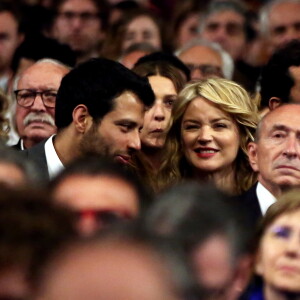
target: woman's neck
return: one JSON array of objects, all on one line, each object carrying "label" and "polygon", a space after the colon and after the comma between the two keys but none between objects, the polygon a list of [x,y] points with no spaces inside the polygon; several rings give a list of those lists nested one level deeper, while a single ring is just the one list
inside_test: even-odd
[{"label": "woman's neck", "polygon": [[264,289],[264,292],[265,300],[300,300],[300,292],[298,293],[291,293],[283,291],[273,288],[270,286],[266,285]]},{"label": "woman's neck", "polygon": [[235,194],[236,192],[236,186],[234,178],[235,176],[235,168],[234,166],[230,166],[225,169],[215,172],[210,172],[212,173],[206,172],[196,171],[195,174],[196,178],[198,178],[202,181],[210,181],[214,183],[217,188],[229,194]]}]

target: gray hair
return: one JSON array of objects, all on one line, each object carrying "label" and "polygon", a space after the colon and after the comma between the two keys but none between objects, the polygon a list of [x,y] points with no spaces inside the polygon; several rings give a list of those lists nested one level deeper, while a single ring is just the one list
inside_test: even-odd
[{"label": "gray hair", "polygon": [[229,53],[222,48],[218,43],[212,42],[209,41],[204,39],[198,38],[196,38],[191,41],[175,52],[175,54],[177,57],[181,55],[184,52],[196,46],[203,46],[211,49],[219,54],[222,60],[222,72],[225,78],[231,80],[233,76],[234,68],[234,63],[232,58]]},{"label": "gray hair", "polygon": [[269,33],[269,18],[271,10],[277,5],[283,3],[293,3],[300,4],[300,0],[271,0],[263,6],[261,8],[259,12],[259,23],[260,33],[264,36],[268,35]]}]

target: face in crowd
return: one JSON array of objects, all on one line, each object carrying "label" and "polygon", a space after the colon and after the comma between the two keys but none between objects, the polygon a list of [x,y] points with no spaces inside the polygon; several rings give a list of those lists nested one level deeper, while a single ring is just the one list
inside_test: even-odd
[{"label": "face in crowd", "polygon": [[53,26],[53,37],[59,41],[60,43],[67,44],[76,52],[82,55],[90,53],[91,54],[96,51],[99,43],[103,36],[103,31],[98,9],[93,0],[65,0],[58,8],[58,13]]},{"label": "face in crowd", "polygon": [[127,182],[119,178],[107,175],[74,174],[62,180],[55,188],[53,195],[56,202],[68,206],[78,214],[77,228],[81,235],[89,235],[120,220],[127,220],[135,218],[138,214],[139,208],[139,202],[137,193],[133,187]]},{"label": "face in crowd", "polygon": [[150,44],[157,49],[161,49],[162,43],[161,38],[160,29],[157,23],[153,19],[146,15],[142,15],[133,19],[127,26],[124,38],[122,45],[122,49],[123,51],[133,44],[146,42]]},{"label": "face in crowd", "polygon": [[201,37],[208,40],[218,43],[231,55],[234,61],[241,59],[246,45],[246,37],[244,27],[245,20],[244,17],[236,12],[229,10],[223,10],[225,11],[215,12],[208,16],[204,22],[203,28],[201,33]]},{"label": "face in crowd", "polygon": [[300,225],[299,221],[300,215],[299,207],[297,210],[283,213],[280,215],[266,228],[260,243],[256,261],[256,272],[264,278],[265,286],[265,293],[272,299],[271,297],[277,294],[287,293],[292,294],[300,294],[300,272],[299,268],[300,262],[300,242],[299,238],[300,234]]},{"label": "face in crowd", "polygon": [[204,172],[207,173],[226,173],[231,170],[239,149],[239,131],[236,122],[226,113],[220,109],[213,103],[201,97],[198,97],[190,102],[183,116],[181,126],[181,137],[183,150],[187,160],[192,166],[195,172],[195,174]]},{"label": "face in crowd", "polygon": [[[113,110],[106,114],[99,122],[95,122],[90,116],[89,121],[89,127],[86,131],[80,143],[80,152],[83,154],[89,153],[98,154],[111,157],[116,161],[123,164],[130,164],[133,153],[141,149],[140,131],[143,125],[144,119],[144,105],[136,95],[128,91],[126,91],[118,97],[114,99],[114,106]],[[75,114],[80,113],[81,108],[79,105],[78,109],[75,108]]]},{"label": "face in crowd", "polygon": [[171,114],[173,105],[177,99],[177,92],[173,83],[169,78],[158,75],[148,77],[151,86],[154,92],[155,96],[155,101],[154,105],[145,112],[144,124],[140,135],[143,146],[153,148],[161,148],[165,145],[166,136],[170,126]]},{"label": "face in crowd", "polygon": [[206,46],[196,45],[182,52],[179,57],[191,71],[191,79],[194,80],[205,79],[214,76],[220,77],[224,77],[222,71],[223,62],[220,54],[216,51]]},{"label": "face in crowd", "polygon": [[289,42],[295,39],[300,39],[300,14],[299,16],[300,3],[287,2],[285,3],[279,3],[273,6],[269,13],[268,22],[268,29],[267,38],[270,48],[271,52],[273,52],[281,47],[285,45]]},{"label": "face in crowd", "polygon": [[27,69],[22,73],[17,85],[16,98],[17,98],[16,115],[16,125],[18,134],[23,140],[25,148],[29,148],[46,138],[57,132],[54,120],[56,94],[63,76],[70,71],[68,68],[54,63],[46,62],[42,62],[33,65]]},{"label": "face in crowd", "polygon": [[261,123],[256,142],[249,144],[248,149],[250,162],[253,169],[258,172],[258,176],[259,182],[263,185],[275,196],[279,195],[283,189],[292,186],[300,185],[300,122],[299,120],[300,106],[295,104],[281,106],[267,114]]}]

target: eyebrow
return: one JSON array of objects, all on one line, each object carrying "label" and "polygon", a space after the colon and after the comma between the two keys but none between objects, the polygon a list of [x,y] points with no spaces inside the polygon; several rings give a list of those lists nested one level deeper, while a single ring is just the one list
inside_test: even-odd
[{"label": "eyebrow", "polygon": [[288,131],[291,129],[285,125],[279,124],[275,124],[271,129],[271,131],[279,130],[284,131]]},{"label": "eyebrow", "polygon": [[[224,117],[225,118],[217,118],[210,121],[210,123],[215,123],[221,121],[225,121],[232,122],[232,120],[228,118]],[[188,119],[183,121],[184,123],[186,122],[201,123],[197,120],[193,119]]]}]

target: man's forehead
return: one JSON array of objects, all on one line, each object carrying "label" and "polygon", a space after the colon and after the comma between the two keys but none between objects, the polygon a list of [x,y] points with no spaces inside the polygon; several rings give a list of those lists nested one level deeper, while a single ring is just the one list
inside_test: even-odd
[{"label": "man's forehead", "polygon": [[65,10],[79,11],[88,10],[97,11],[98,9],[95,2],[92,0],[79,0],[81,1],[75,0],[64,0],[66,1],[62,1],[62,3],[58,7],[60,11]]},{"label": "man's forehead", "polygon": [[245,20],[244,16],[237,12],[233,10],[218,10],[220,11],[216,11],[207,16],[207,22],[222,23],[225,21],[219,20],[220,17],[228,19],[228,22],[243,23]]},{"label": "man's forehead", "polygon": [[263,122],[262,130],[268,130],[275,127],[280,127],[278,126],[289,128],[293,128],[297,129],[298,126],[300,130],[300,105],[294,104],[290,104],[292,105],[284,105],[277,108],[266,115],[262,122]]}]

